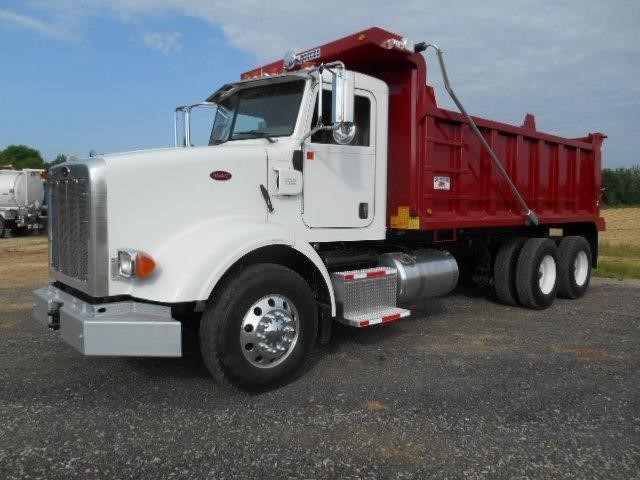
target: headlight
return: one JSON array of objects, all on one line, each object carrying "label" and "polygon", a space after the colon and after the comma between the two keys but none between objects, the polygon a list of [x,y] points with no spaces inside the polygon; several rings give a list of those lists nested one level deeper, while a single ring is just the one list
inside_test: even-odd
[{"label": "headlight", "polygon": [[133,277],[144,278],[148,277],[155,270],[156,266],[155,261],[149,256],[139,251],[126,249],[122,249],[117,251],[118,265],[118,269],[119,273],[122,277],[129,278]]},{"label": "headlight", "polygon": [[134,274],[136,252],[129,251],[123,250],[118,250],[118,266],[120,275],[126,277],[132,277]]}]

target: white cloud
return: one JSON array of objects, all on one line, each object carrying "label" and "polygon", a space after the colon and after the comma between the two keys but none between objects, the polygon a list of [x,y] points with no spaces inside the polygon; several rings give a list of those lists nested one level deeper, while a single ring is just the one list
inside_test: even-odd
[{"label": "white cloud", "polygon": [[176,32],[164,35],[159,33],[150,32],[145,34],[143,38],[145,44],[152,48],[160,51],[166,55],[180,51],[182,47],[179,41],[182,34]]},{"label": "white cloud", "polygon": [[30,29],[46,36],[57,38],[69,38],[71,35],[67,30],[57,25],[49,25],[38,19],[22,14],[15,13],[4,9],[0,9],[0,21],[8,22],[21,27]]}]

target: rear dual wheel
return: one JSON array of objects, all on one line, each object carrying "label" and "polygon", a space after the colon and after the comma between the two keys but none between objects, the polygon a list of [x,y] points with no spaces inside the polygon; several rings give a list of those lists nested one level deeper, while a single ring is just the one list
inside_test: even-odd
[{"label": "rear dual wheel", "polygon": [[505,240],[501,246],[495,259],[494,268],[494,285],[497,296],[501,303],[514,306],[519,305],[516,288],[516,269],[518,257],[527,239],[523,237],[515,237]]},{"label": "rear dual wheel", "polygon": [[527,239],[518,237],[506,240],[500,247],[494,263],[494,281],[496,293],[501,302],[508,305],[520,304],[528,308],[537,309],[547,308],[553,303],[555,296],[574,299],[583,296],[590,282],[592,257],[588,241],[584,237],[576,236],[563,237],[558,247],[549,238],[537,238]]},{"label": "rear dual wheel", "polygon": [[518,257],[516,268],[516,287],[518,299],[523,306],[538,310],[547,308],[554,302],[558,286],[558,251],[555,243],[547,238],[533,238],[526,241]]},{"label": "rear dual wheel", "polygon": [[574,299],[582,297],[588,288],[590,281],[591,274],[592,256],[590,247],[588,242],[584,237],[578,236],[567,236],[562,239],[559,245],[559,259],[558,296],[565,298]]}]

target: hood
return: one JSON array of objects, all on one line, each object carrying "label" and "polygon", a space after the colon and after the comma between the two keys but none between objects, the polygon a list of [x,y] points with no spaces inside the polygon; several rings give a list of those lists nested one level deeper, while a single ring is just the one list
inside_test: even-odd
[{"label": "hood", "polygon": [[172,148],[121,153],[103,156],[106,166],[109,243],[110,257],[119,248],[135,248],[152,254],[176,237],[206,222],[213,222],[228,218],[251,219],[261,221],[266,221],[266,207],[260,191],[260,184],[267,185],[267,153],[263,145],[239,144],[212,147]]}]

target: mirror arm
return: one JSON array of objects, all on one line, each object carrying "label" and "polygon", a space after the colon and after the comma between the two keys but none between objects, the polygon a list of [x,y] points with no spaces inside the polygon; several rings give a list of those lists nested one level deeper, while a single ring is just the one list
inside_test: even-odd
[{"label": "mirror arm", "polygon": [[304,146],[304,142],[320,130],[336,130],[340,126],[339,124],[327,126],[324,125],[322,116],[323,106],[322,100],[323,84],[323,70],[326,69],[333,73],[331,68],[336,67],[346,70],[345,64],[341,61],[336,61],[325,64],[322,64],[312,69],[308,72],[310,76],[316,71],[318,74],[318,101],[317,105],[318,113],[317,125],[311,129],[308,133],[303,136],[300,143],[302,149]]},{"label": "mirror arm", "polygon": [[337,129],[340,125],[331,126],[327,126],[320,124],[319,124],[315,126],[317,127],[312,128],[308,133],[304,135],[300,142],[300,143],[302,147],[307,138],[311,137],[312,136],[319,131],[322,130],[328,131]]}]

